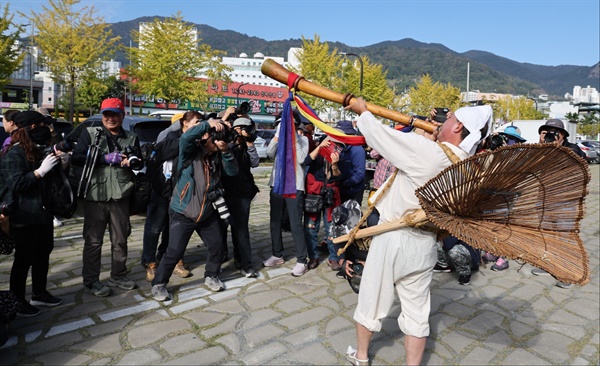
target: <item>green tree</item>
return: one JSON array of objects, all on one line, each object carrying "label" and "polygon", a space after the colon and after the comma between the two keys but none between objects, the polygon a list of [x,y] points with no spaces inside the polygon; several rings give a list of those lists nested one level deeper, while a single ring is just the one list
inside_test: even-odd
[{"label": "green tree", "polygon": [[346,62],[342,63],[342,80],[343,84],[341,92],[346,93],[351,93],[357,96],[361,96],[366,100],[377,105],[389,108],[396,108],[395,100],[395,94],[388,84],[387,79],[387,72],[384,72],[382,65],[373,63],[370,60],[368,56],[360,56],[362,61],[363,69],[363,88],[361,92],[360,87],[360,61],[354,63]]},{"label": "green tree", "polygon": [[596,138],[600,132],[600,117],[593,111],[585,115],[581,115],[577,113],[569,113],[565,114],[565,118],[566,118],[571,122],[577,122],[577,133],[584,136],[592,138]]},{"label": "green tree", "polygon": [[75,112],[75,94],[79,79],[88,71],[95,68],[103,60],[108,60],[117,48],[117,43],[121,37],[112,37],[112,33],[102,17],[95,17],[97,10],[92,6],[79,6],[80,0],[49,0],[49,6],[42,6],[42,11],[36,13],[33,9],[29,16],[23,14],[34,24],[38,34],[35,40],[42,52],[42,58],[47,68],[53,75],[54,81],[67,87],[70,98],[68,120],[72,120]]},{"label": "green tree", "polygon": [[[197,105],[208,100],[208,86],[220,80],[226,83],[232,82],[226,73],[232,69],[220,63],[220,59],[224,52],[216,50],[205,44],[199,45],[199,40],[195,37],[194,26],[183,21],[181,14],[176,15],[163,21],[157,19],[147,24],[142,32],[132,31],[132,37],[139,47],[132,47],[128,48],[131,65],[127,71],[134,83],[137,92],[165,100],[167,105],[171,102],[186,102]],[[200,74],[205,74],[208,80],[197,79]],[[222,95],[219,90],[217,95]]]},{"label": "green tree", "polygon": [[501,118],[506,121],[521,120],[534,120],[543,119],[547,117],[544,113],[536,110],[534,101],[523,96],[510,98],[510,97],[500,99],[491,104],[493,109],[494,115],[497,118]]},{"label": "green tree", "polygon": [[421,79],[416,86],[409,89],[408,94],[410,100],[410,104],[407,109],[414,114],[424,116],[429,116],[429,112],[435,107],[443,108],[445,107],[454,110],[458,109],[461,105],[460,94],[460,89],[449,84],[443,85],[439,82],[433,82],[430,76],[426,74]]},{"label": "green tree", "polygon": [[108,90],[108,86],[107,79],[100,76],[101,74],[101,70],[88,69],[82,77],[82,82],[78,85],[76,95],[76,104],[88,110],[91,116],[97,111]]},{"label": "green tree", "polygon": [[[0,17],[0,91],[4,89],[2,88],[9,83],[11,74],[21,68],[21,64],[25,56],[25,48],[20,44],[16,44],[24,30],[23,26],[14,24],[13,21],[14,16],[9,10],[9,6],[7,3],[4,7],[2,17]],[[11,28],[15,30],[11,32]],[[0,102],[1,100],[1,93],[0,95]]]},{"label": "green tree", "polygon": [[[315,35],[313,40],[308,40],[303,35],[302,39],[303,43],[301,51],[296,53],[299,63],[299,68],[292,68],[291,70],[312,82],[328,89],[343,92],[349,89],[343,84],[342,75],[342,64],[345,59],[338,52],[336,47],[331,52],[328,42],[321,43],[319,35]],[[306,101],[317,113],[336,112],[341,109],[339,104],[303,93],[299,93]]]}]

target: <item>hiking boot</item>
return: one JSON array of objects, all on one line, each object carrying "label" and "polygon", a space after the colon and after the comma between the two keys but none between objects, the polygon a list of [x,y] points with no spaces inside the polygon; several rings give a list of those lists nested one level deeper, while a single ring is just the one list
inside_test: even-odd
[{"label": "hiking boot", "polygon": [[152,282],[155,276],[157,265],[155,262],[150,262],[146,267],[146,281],[151,282]]},{"label": "hiking boot", "polygon": [[249,269],[241,269],[240,272],[244,277],[249,278],[256,278],[258,277],[258,273],[252,268],[247,268]]},{"label": "hiking boot", "polygon": [[482,255],[482,258],[485,263],[493,263],[497,261],[499,257],[492,254],[489,252],[484,252],[486,253]]},{"label": "hiking boot", "polygon": [[278,257],[272,256],[271,257],[264,261],[263,264],[264,267],[272,267],[281,265],[285,263],[285,261],[282,257]]},{"label": "hiking boot", "polygon": [[450,273],[451,271],[451,270],[450,266],[446,265],[442,265],[441,263],[437,262],[433,269],[433,272],[436,273]]},{"label": "hiking boot", "polygon": [[173,273],[177,275],[182,278],[186,278],[190,276],[191,272],[187,269],[186,269],[183,261],[181,259],[176,265],[173,271]]},{"label": "hiking boot", "polygon": [[334,271],[339,271],[341,268],[341,266],[338,261],[329,259],[327,261],[327,265]]},{"label": "hiking boot", "polygon": [[299,277],[303,275],[308,271],[308,267],[307,264],[301,263],[297,263],[293,269],[291,275],[295,277]]},{"label": "hiking boot", "polygon": [[308,264],[308,269],[316,269],[319,265],[320,263],[319,258],[310,258]]},{"label": "hiking boot", "polygon": [[151,291],[153,298],[157,301],[163,301],[170,300],[170,296],[166,287],[166,284],[156,284],[158,285],[153,285]]},{"label": "hiking boot", "polygon": [[491,268],[491,270],[496,271],[501,271],[509,268],[509,262],[503,258],[501,257],[499,257],[496,262]]},{"label": "hiking boot", "polygon": [[458,280],[460,285],[469,285],[470,281],[471,275],[462,275],[464,276],[459,276],[459,278]]},{"label": "hiking boot", "polygon": [[84,284],[84,287],[85,291],[98,297],[106,297],[112,294],[112,289],[104,285],[101,282],[97,281],[92,284],[93,285],[85,286]]},{"label": "hiking boot", "polygon": [[46,291],[39,295],[32,295],[32,297],[30,303],[31,305],[40,306],[47,306],[51,307],[61,305],[63,300],[52,295],[47,291]]},{"label": "hiking boot", "polygon": [[136,286],[135,282],[129,279],[125,276],[123,278],[117,279],[109,278],[108,285],[112,287],[119,287],[120,289],[127,290],[131,290],[135,288],[136,288]]},{"label": "hiking boot", "polygon": [[215,292],[218,292],[224,290],[224,286],[220,279],[218,277],[214,276],[207,276],[205,279],[205,285],[211,290]]},{"label": "hiking boot", "polygon": [[571,288],[573,285],[572,283],[568,283],[560,281],[559,280],[556,284],[556,286],[560,288],[567,289]]},{"label": "hiking boot", "polygon": [[34,317],[40,314],[40,310],[29,303],[25,302],[21,302],[21,307],[22,308],[17,311],[17,315],[21,317]]},{"label": "hiking boot", "polygon": [[538,276],[543,276],[550,275],[550,273],[542,269],[536,268],[535,268],[531,270],[531,272],[532,274]]}]

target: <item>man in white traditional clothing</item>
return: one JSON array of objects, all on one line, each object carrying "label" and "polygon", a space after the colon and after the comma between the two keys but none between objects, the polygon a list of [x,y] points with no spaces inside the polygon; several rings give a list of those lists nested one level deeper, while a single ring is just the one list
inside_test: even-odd
[{"label": "man in white traditional clothing", "polygon": [[[374,236],[372,241],[362,277],[357,307],[354,314],[357,337],[357,350],[348,347],[348,356],[354,365],[368,365],[368,347],[374,332],[381,330],[383,320],[388,314],[394,301],[394,288],[398,295],[402,308],[398,321],[400,328],[405,335],[406,365],[419,365],[422,359],[429,330],[430,296],[430,285],[434,266],[436,262],[436,233],[410,227],[405,227]],[[467,107],[458,109],[434,134],[403,133],[390,128],[379,121],[367,110],[366,103],[360,98],[347,108],[358,114],[358,126],[368,145],[375,149],[399,170],[389,189],[384,190],[387,180],[370,200],[374,201],[378,195],[385,194],[376,206],[380,214],[380,223],[394,221],[421,208],[414,191],[452,164],[449,156],[455,155],[462,159],[474,154],[480,142],[487,136],[492,120],[492,110],[490,106]],[[448,148],[443,149],[438,142]]]}]

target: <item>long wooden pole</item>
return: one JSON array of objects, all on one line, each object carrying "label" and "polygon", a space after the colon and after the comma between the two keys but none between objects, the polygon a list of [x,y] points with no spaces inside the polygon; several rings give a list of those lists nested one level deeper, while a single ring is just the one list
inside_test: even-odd
[{"label": "long wooden pole", "polygon": [[[308,81],[301,77],[295,85],[295,89],[302,92],[324,99],[329,100],[344,105],[352,104],[357,99],[353,96],[350,98],[346,95],[331,90]],[[375,115],[406,125],[412,125],[431,133],[437,128],[437,126],[424,120],[416,119],[401,113],[367,102],[367,109]],[[291,72],[275,61],[271,59],[266,59],[261,68],[261,72],[265,75],[270,77],[275,80],[287,85]]]}]

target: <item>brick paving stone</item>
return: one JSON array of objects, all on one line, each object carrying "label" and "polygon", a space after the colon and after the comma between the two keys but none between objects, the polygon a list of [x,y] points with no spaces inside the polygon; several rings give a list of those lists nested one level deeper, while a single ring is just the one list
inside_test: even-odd
[{"label": "brick paving stone", "polygon": [[535,365],[537,366],[550,365],[553,364],[533,354],[524,349],[517,349],[512,352],[505,358],[502,360],[501,364],[506,365]]},{"label": "brick paving stone", "polygon": [[291,294],[288,291],[278,290],[267,291],[267,287],[263,285],[258,287],[258,289],[263,289],[257,293],[245,294],[242,301],[248,305],[251,310],[264,308],[269,306],[275,302],[279,301],[285,298]]},{"label": "brick paving stone", "polygon": [[221,347],[213,347],[178,358],[162,363],[165,365],[179,365],[218,364],[222,364],[224,359],[228,357],[227,351]]},{"label": "brick paving stone", "polygon": [[173,314],[177,314],[196,309],[196,308],[201,307],[202,307],[208,304],[208,301],[207,301],[203,299],[195,299],[197,300],[190,301],[177,305],[172,306],[168,307]]},{"label": "brick paving stone", "polygon": [[267,325],[245,332],[243,336],[247,345],[251,348],[256,348],[264,343],[274,339],[274,338],[278,338],[286,334],[286,331],[272,324],[267,324]]},{"label": "brick paving stone", "polygon": [[47,353],[40,357],[36,358],[36,361],[51,365],[79,365],[87,363],[92,357],[86,355],[68,352],[50,352],[52,353]]},{"label": "brick paving stone", "polygon": [[238,314],[246,310],[240,303],[240,301],[236,298],[231,300],[227,301],[220,302],[210,306],[207,306],[206,309],[208,311],[212,311],[229,314]]},{"label": "brick paving stone", "polygon": [[183,330],[188,330],[192,328],[189,322],[183,319],[174,319],[145,325],[137,326],[129,331],[127,339],[130,345],[134,348],[144,347],[155,342],[156,341],[173,333],[176,333]]},{"label": "brick paving stone", "polygon": [[55,350],[62,347],[66,345],[71,345],[83,339],[83,336],[78,332],[72,332],[50,338],[47,339],[38,337],[36,342],[32,342],[27,344],[27,346],[24,350],[27,355],[34,355],[47,352],[50,350]]},{"label": "brick paving stone", "polygon": [[200,332],[204,337],[211,338],[218,335],[230,333],[235,331],[242,318],[241,316],[235,315],[229,317],[225,317],[224,316],[225,320],[211,328],[210,328]]},{"label": "brick paving stone", "polygon": [[248,365],[277,365],[281,364],[278,357],[286,352],[287,352],[287,347],[282,344],[278,342],[274,342],[266,345],[258,349],[246,354],[244,358],[244,363]]},{"label": "brick paving stone", "polygon": [[242,353],[240,338],[237,334],[228,334],[221,337],[215,340],[214,342],[222,345],[227,348],[227,349],[233,356],[238,355]]},{"label": "brick paving stone", "polygon": [[88,333],[91,337],[95,337],[119,331],[125,328],[131,321],[133,317],[125,317],[112,321],[106,322],[89,327],[84,329],[83,332]]},{"label": "brick paving stone", "polygon": [[340,316],[337,316],[332,319],[328,321],[325,330],[326,335],[329,335],[337,333],[343,330],[354,326],[354,323],[352,322],[348,319]]},{"label": "brick paving stone", "polygon": [[162,357],[156,350],[149,348],[131,351],[127,353],[121,358],[116,360],[118,365],[148,365],[156,363],[162,359]]},{"label": "brick paving stone", "polygon": [[319,334],[319,326],[316,325],[311,327],[301,330],[286,336],[284,338],[285,341],[295,346],[300,346],[304,344],[309,343],[316,341],[323,341]]},{"label": "brick paving stone", "polygon": [[182,318],[190,320],[193,323],[200,328],[211,327],[218,323],[222,322],[222,320],[227,318],[227,316],[223,314],[218,314],[205,312],[202,310],[195,311],[189,312],[185,314],[181,314]]},{"label": "brick paving stone", "polygon": [[269,323],[276,319],[281,318],[283,314],[279,312],[272,309],[262,309],[252,312],[242,323],[242,329],[246,330],[254,328],[261,325],[265,323]]},{"label": "brick paving stone", "polygon": [[54,325],[46,334],[47,338],[52,336],[69,332],[82,328],[96,324],[91,318],[84,318],[78,320],[66,323],[58,324]]},{"label": "brick paving stone", "polygon": [[324,347],[320,344],[316,344],[308,345],[304,347],[290,350],[292,352],[287,352],[285,356],[280,358],[281,363],[294,363],[320,365],[335,365],[339,363],[338,358],[334,356]]},{"label": "brick paving stone", "polygon": [[182,335],[171,337],[162,343],[160,347],[166,351],[172,356],[174,356],[188,353],[192,350],[198,350],[202,349],[206,347],[206,343],[202,340],[194,333],[189,333]]},{"label": "brick paving stone", "polygon": [[71,348],[73,349],[103,354],[106,355],[114,354],[118,353],[122,351],[122,346],[120,342],[120,333],[116,333],[101,337],[95,338],[86,342],[80,343],[72,346]]},{"label": "brick paving stone", "polygon": [[476,366],[490,364],[490,362],[496,355],[496,353],[481,347],[477,347],[472,350],[464,357],[460,361],[461,365],[474,365]]},{"label": "brick paving stone", "polygon": [[308,324],[311,324],[315,322],[319,322],[328,317],[332,314],[331,310],[323,307],[317,307],[306,311],[300,312],[294,314],[277,322],[289,329],[296,329],[301,328]]},{"label": "brick paving stone", "polygon": [[294,313],[302,309],[305,309],[314,306],[314,304],[310,304],[304,301],[294,297],[284,299],[276,304],[275,307],[280,310],[284,312],[289,314]]}]

